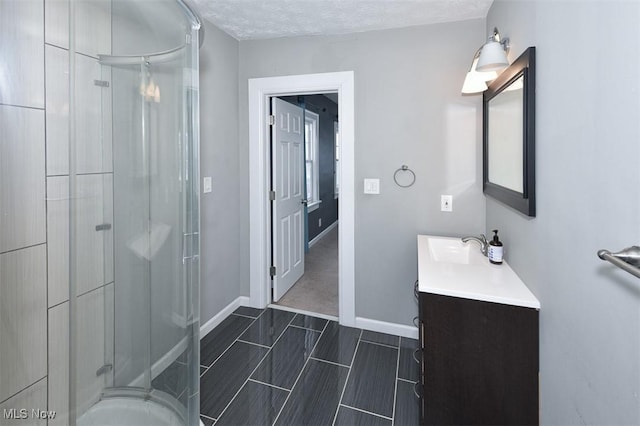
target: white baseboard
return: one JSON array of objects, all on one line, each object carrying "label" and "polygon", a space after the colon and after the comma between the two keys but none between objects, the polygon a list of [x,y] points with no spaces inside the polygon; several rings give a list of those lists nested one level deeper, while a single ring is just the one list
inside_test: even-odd
[{"label": "white baseboard", "polygon": [[[216,315],[200,327],[200,340],[212,330],[240,306],[249,306],[249,297],[240,296],[224,308]],[[151,366],[151,375],[152,379],[156,377],[172,364],[187,348],[187,341],[188,337],[184,337],[181,341]],[[140,375],[130,383],[130,386],[139,387],[144,386],[144,376]]]},{"label": "white baseboard", "polygon": [[310,240],[308,246],[311,247],[319,241],[338,225],[339,220],[336,220],[324,230],[314,238]]},{"label": "white baseboard", "polygon": [[[159,375],[178,359],[179,356],[182,355],[187,348],[188,342],[188,336],[185,336],[183,339],[151,366],[151,380],[155,379]],[[144,374],[140,374],[137,378],[132,381],[128,386],[137,387],[144,387]]]},{"label": "white baseboard", "polygon": [[355,327],[377,332],[401,336],[409,338],[418,339],[418,329],[413,326],[399,324],[380,321],[361,317],[356,317],[355,322]]},{"label": "white baseboard", "polygon": [[205,324],[201,324],[200,329],[200,339],[201,339],[214,329],[218,325],[240,306],[250,306],[250,298],[245,296],[240,296],[225,307],[213,317],[206,322]]}]

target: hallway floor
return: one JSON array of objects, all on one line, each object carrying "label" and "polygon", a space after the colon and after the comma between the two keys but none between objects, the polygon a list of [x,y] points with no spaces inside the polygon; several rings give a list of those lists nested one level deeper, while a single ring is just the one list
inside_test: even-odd
[{"label": "hallway floor", "polygon": [[305,273],[294,285],[276,304],[301,310],[338,317],[338,225],[313,245],[305,256]]},{"label": "hallway floor", "polygon": [[414,384],[418,378],[418,366],[411,356],[419,344],[416,340],[353,328],[340,326],[337,322],[275,309],[260,310],[241,306],[201,340],[201,414],[204,425],[390,425],[417,425],[419,421],[419,402],[414,393]]}]

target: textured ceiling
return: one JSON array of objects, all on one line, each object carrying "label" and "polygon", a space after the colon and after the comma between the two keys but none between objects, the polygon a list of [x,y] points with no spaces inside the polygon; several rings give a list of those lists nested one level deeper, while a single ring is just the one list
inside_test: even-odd
[{"label": "textured ceiling", "polygon": [[312,35],[342,34],[464,20],[486,17],[493,0],[192,0],[202,16],[238,40],[258,39]]}]

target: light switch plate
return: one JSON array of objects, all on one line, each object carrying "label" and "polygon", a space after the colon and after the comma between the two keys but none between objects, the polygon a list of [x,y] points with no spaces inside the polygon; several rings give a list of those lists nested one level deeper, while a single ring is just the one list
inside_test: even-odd
[{"label": "light switch plate", "polygon": [[203,180],[203,193],[211,193],[212,191],[212,178],[210,177],[204,177]]},{"label": "light switch plate", "polygon": [[452,195],[441,195],[441,211],[446,212],[452,212]]},{"label": "light switch plate", "polygon": [[364,181],[364,194],[380,194],[380,183],[379,179],[375,178],[365,178]]}]

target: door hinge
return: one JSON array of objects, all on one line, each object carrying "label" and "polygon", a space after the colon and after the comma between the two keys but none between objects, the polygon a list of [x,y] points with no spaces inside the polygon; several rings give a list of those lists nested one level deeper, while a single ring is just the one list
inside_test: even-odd
[{"label": "door hinge", "polygon": [[273,126],[274,124],[275,126],[276,121],[276,117],[273,115],[269,115],[269,125]]},{"label": "door hinge", "polygon": [[276,275],[276,268],[275,266],[271,266],[269,271],[270,275],[271,278],[273,279]]},{"label": "door hinge", "polygon": [[275,191],[269,191],[269,197],[270,201],[275,201],[276,199],[276,195]]}]

